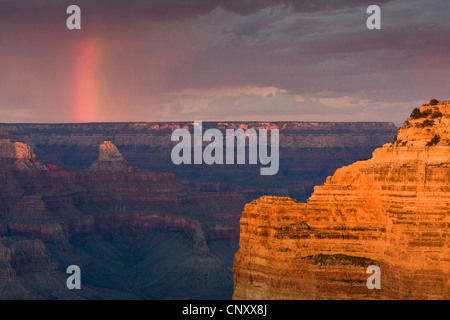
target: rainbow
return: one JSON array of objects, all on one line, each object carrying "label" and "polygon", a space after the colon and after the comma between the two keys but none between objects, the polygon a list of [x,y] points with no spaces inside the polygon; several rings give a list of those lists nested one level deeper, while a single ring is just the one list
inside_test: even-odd
[{"label": "rainbow", "polygon": [[100,110],[100,82],[99,75],[101,51],[99,40],[96,38],[83,38],[76,46],[75,51],[75,61],[72,74],[71,87],[71,97],[70,101],[71,105],[71,119],[75,122],[92,122],[99,116]]}]

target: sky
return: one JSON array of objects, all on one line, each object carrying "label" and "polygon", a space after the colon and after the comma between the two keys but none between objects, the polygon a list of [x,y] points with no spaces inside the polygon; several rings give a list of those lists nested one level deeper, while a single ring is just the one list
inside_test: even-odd
[{"label": "sky", "polygon": [[[446,0],[317,0],[313,1],[275,0],[69,0],[0,0],[0,122],[46,122],[203,121],[391,121],[400,126],[413,109],[431,99],[450,100],[450,3]],[[81,30],[70,30],[66,27],[67,7],[74,4],[81,8]],[[366,8],[373,3],[381,8],[381,30],[368,30]]]}]

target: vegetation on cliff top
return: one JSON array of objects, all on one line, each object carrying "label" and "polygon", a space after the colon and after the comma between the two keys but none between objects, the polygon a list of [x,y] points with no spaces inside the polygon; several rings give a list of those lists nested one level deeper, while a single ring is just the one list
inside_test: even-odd
[{"label": "vegetation on cliff top", "polygon": [[436,109],[436,110],[427,109],[422,112],[421,112],[419,108],[414,108],[410,116],[411,119],[415,119],[426,118],[431,117],[432,119],[440,117],[444,116],[443,115],[440,111]]}]

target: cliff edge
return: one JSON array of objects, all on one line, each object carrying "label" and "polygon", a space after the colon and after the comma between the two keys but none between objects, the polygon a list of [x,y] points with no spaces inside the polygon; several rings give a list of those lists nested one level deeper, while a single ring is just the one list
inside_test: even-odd
[{"label": "cliff edge", "polygon": [[[441,101],[434,105],[426,104],[414,110],[393,141],[374,151],[372,159],[361,161],[339,169],[321,186],[315,187],[312,195],[305,204],[286,197],[264,196],[246,205],[241,219],[240,246],[234,261],[234,299],[450,299],[450,260],[449,237],[450,213],[450,101]],[[380,269],[381,289],[369,289],[365,282],[371,275],[366,272],[369,265],[377,265]]]}]

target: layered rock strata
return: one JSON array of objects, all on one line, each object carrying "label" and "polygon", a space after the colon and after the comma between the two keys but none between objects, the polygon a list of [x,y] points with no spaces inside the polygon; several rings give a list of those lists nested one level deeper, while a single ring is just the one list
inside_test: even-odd
[{"label": "layered rock strata", "polygon": [[[375,150],[371,159],[340,168],[320,186],[315,187],[312,195],[305,204],[286,197],[264,196],[246,205],[241,219],[240,246],[234,261],[234,299],[450,299],[450,102],[441,101],[437,106],[424,105],[412,114],[393,142]],[[372,264],[381,268],[381,289],[369,289],[366,282],[370,276],[366,268]]]},{"label": "layered rock strata", "polygon": [[[5,138],[5,150],[0,153],[4,157],[0,169],[0,299],[105,299],[150,298],[157,299],[231,296],[232,284],[232,250],[239,237],[238,219],[246,198],[232,192],[205,193],[185,186],[177,181],[174,175],[137,168],[129,165],[113,143],[106,141],[98,147],[98,158],[88,168],[77,170],[42,163],[25,143],[21,150],[29,150],[22,156],[16,151],[19,144]],[[79,291],[68,290],[65,284],[66,279],[65,268],[73,263],[83,270],[83,288]],[[15,164],[30,161],[24,168]],[[198,276],[209,281],[197,281]]]},{"label": "layered rock strata", "polygon": [[0,129],[7,129],[17,138],[35,148],[36,155],[46,163],[51,163],[75,169],[85,168],[98,158],[98,145],[109,140],[118,147],[131,166],[155,171],[175,174],[178,180],[188,186],[210,192],[232,191],[244,194],[248,201],[266,194],[292,197],[299,200],[305,200],[311,195],[314,186],[323,183],[326,177],[340,167],[351,163],[358,159],[369,158],[374,149],[393,139],[398,130],[392,123],[362,122],[351,123],[333,122],[309,122],[281,121],[279,122],[203,122],[203,129],[218,128],[224,135],[227,129],[278,129],[280,133],[280,171],[274,176],[260,176],[259,166],[253,165],[174,165],[171,160],[171,151],[176,142],[171,142],[171,134],[176,129],[185,128],[193,132],[193,122],[96,123],[76,124],[0,124]]},{"label": "layered rock strata", "polygon": [[44,163],[36,159],[36,156],[32,150],[30,146],[22,142],[14,142],[7,138],[2,138],[0,135],[0,167],[4,170],[28,171],[37,169],[38,170],[44,170],[48,169]]}]

